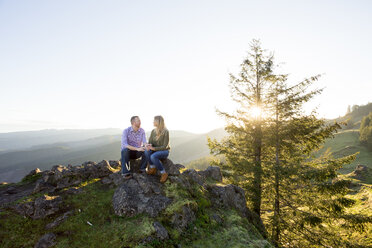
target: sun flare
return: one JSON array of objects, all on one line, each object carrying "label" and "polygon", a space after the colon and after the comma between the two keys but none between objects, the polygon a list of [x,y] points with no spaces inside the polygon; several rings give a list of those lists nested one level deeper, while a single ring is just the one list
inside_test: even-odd
[{"label": "sun flare", "polygon": [[263,112],[261,108],[257,106],[252,106],[254,107],[250,108],[249,115],[253,118],[258,119],[256,118],[262,117]]}]

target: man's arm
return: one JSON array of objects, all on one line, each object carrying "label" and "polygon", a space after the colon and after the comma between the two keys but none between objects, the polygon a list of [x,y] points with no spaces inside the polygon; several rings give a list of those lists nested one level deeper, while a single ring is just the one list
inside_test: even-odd
[{"label": "man's arm", "polygon": [[146,135],[145,131],[143,129],[142,137],[142,141],[143,145],[147,144]]},{"label": "man's arm", "polygon": [[122,134],[121,141],[121,150],[125,150],[123,149],[127,148],[128,145],[127,140],[127,129],[124,129]]}]

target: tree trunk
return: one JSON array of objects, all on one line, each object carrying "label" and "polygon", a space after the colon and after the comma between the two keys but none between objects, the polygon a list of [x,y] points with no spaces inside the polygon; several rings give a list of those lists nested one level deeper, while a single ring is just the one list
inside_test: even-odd
[{"label": "tree trunk", "polygon": [[254,141],[255,147],[254,152],[255,150],[255,166],[254,171],[253,186],[254,190],[253,205],[253,211],[259,216],[260,216],[261,206],[261,194],[262,190],[261,185],[262,172],[261,161],[262,137],[262,133],[261,126],[260,124],[256,126]]},{"label": "tree trunk", "polygon": [[275,136],[276,143],[275,141],[276,152],[275,167],[274,171],[275,175],[274,188],[275,193],[274,206],[273,228],[272,231],[272,239],[275,246],[275,247],[279,247],[280,227],[280,222],[279,224],[280,216],[280,211],[279,196],[280,198],[279,189],[280,165],[280,161],[279,158],[280,154],[279,125],[279,112],[278,97],[276,100],[276,117],[275,124],[276,122],[275,133],[276,138]]}]

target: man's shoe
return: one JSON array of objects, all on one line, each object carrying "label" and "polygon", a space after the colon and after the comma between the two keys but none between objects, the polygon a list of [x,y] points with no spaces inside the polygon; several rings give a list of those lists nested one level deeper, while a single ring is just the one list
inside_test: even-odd
[{"label": "man's shoe", "polygon": [[162,173],[161,176],[160,181],[161,183],[165,183],[168,177],[168,173]]},{"label": "man's shoe", "polygon": [[151,168],[148,168],[147,173],[149,175],[155,175],[157,170],[154,166],[154,168],[149,167]]},{"label": "man's shoe", "polygon": [[122,174],[122,176],[124,179],[128,179],[132,178],[132,175],[129,173],[125,173],[127,174]]}]

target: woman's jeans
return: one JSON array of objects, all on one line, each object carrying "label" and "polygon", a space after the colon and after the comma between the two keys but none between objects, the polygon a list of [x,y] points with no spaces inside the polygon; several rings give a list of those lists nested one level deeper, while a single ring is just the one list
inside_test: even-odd
[{"label": "woman's jeans", "polygon": [[160,159],[164,159],[168,157],[169,153],[169,150],[165,150],[157,151],[149,150],[144,152],[146,159],[146,160],[150,162],[150,165],[155,165],[157,168],[161,173],[165,173],[165,170],[161,162],[160,163]]}]

